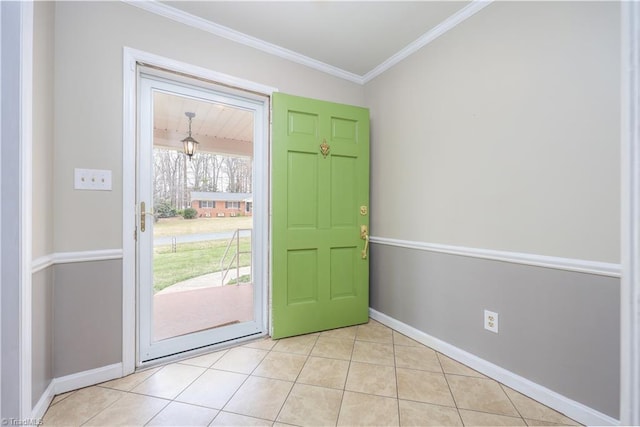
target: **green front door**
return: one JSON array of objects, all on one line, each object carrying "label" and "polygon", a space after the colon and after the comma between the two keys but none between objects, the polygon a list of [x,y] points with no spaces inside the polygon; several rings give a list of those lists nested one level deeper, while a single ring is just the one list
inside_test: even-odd
[{"label": "green front door", "polygon": [[273,339],[363,323],[368,321],[369,290],[368,275],[369,269],[367,252],[369,217],[369,115],[367,109],[275,93],[273,97],[272,207],[272,314]]}]

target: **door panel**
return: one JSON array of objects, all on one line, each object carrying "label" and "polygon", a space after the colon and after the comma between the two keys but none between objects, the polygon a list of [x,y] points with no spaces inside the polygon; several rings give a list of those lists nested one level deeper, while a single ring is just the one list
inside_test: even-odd
[{"label": "door panel", "polygon": [[357,158],[351,157],[343,157],[334,155],[332,158],[331,171],[331,223],[332,227],[351,227],[356,226],[358,216],[357,195],[357,178],[356,174],[357,168]]},{"label": "door panel", "polygon": [[340,298],[355,297],[356,293],[357,266],[359,261],[358,258],[359,250],[355,247],[344,247],[340,248],[331,248],[331,292],[330,297],[332,300]]},{"label": "door panel", "polygon": [[[136,251],[138,365],[167,356],[265,333],[264,265],[268,248],[265,229],[267,215],[266,187],[255,185],[254,177],[267,182],[267,154],[265,133],[267,100],[257,100],[192,81],[175,80],[144,72],[139,75],[139,136],[137,158],[137,203],[139,207]],[[251,215],[234,211],[233,218],[220,218],[209,210],[200,210],[197,217],[189,220],[163,215],[154,202],[176,209],[203,207],[196,197],[208,197],[208,209],[223,206],[237,194],[219,192],[207,185],[210,175],[204,173],[203,158],[208,162],[244,160],[241,164],[251,167],[251,190],[242,190],[252,199]],[[184,129],[168,134],[166,122],[175,130],[185,120],[187,111],[195,112],[194,135],[200,143],[197,154],[189,160],[181,150],[181,139],[185,137]],[[252,118],[247,123],[250,135],[240,144],[226,145],[230,138],[213,138],[200,129],[206,127],[215,135],[229,122],[237,122],[246,117]],[[170,187],[176,190],[176,197],[167,198],[160,190]],[[242,265],[241,255],[249,258],[249,265]],[[234,117],[224,119],[224,112]],[[243,266],[248,273],[239,274]]]},{"label": "door panel", "polygon": [[301,112],[299,111],[287,111],[287,117],[289,128],[289,134],[298,136],[305,135],[310,136],[312,140],[316,140],[318,129],[318,118],[317,114]]},{"label": "door panel", "polygon": [[290,229],[297,228],[302,228],[315,229],[317,225],[318,185],[317,180],[318,176],[316,155],[311,153],[304,153],[294,152],[289,154],[288,168],[289,172],[287,190],[287,200],[296,201],[288,204],[288,221]]},{"label": "door panel", "polygon": [[[363,258],[362,251],[366,241],[361,238],[361,226],[369,226],[368,210],[369,198],[369,117],[367,109],[313,100],[277,93],[273,97],[272,198],[273,337],[278,338],[363,323],[368,320],[368,257]],[[360,209],[361,205],[367,207],[363,215]]]},{"label": "door panel", "polygon": [[313,303],[318,302],[318,294],[317,273],[318,261],[317,250],[294,250],[288,251],[287,265],[288,269],[287,282],[295,285],[287,287],[287,304],[292,305],[296,304]]}]

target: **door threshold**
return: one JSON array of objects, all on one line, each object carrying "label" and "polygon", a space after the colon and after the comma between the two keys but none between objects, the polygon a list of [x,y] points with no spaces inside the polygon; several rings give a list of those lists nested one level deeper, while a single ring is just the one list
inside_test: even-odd
[{"label": "door threshold", "polygon": [[263,338],[270,335],[265,331],[253,334],[211,345],[171,355],[161,357],[140,363],[136,368],[135,372],[140,372],[152,368],[178,362],[211,353],[237,347],[248,342]]}]

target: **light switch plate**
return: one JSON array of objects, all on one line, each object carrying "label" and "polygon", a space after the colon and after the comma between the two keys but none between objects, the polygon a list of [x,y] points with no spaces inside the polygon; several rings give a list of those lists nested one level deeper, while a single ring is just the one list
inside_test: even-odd
[{"label": "light switch plate", "polygon": [[79,190],[110,191],[112,190],[112,170],[83,169],[75,168],[74,173],[74,189]]}]

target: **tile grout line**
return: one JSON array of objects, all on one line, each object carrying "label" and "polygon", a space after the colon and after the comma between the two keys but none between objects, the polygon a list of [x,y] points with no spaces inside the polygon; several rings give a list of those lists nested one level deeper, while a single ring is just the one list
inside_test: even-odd
[{"label": "tile grout line", "polygon": [[[178,397],[188,388],[199,378],[206,373],[209,368],[204,368],[203,372],[195,378],[174,397],[170,399],[166,399],[159,397],[141,393],[134,392],[133,389],[134,389],[141,384],[147,381],[159,372],[165,367],[175,364],[181,364],[180,362],[168,363],[170,364],[165,365],[153,373],[138,384],[134,386],[129,390],[127,392],[128,394],[145,396],[169,401],[147,421],[144,425],[148,424],[158,415],[172,403],[178,401],[174,400]],[[202,367],[185,364],[182,364],[185,366],[201,368]]]},{"label": "tile grout line", "polygon": [[[526,420],[528,419],[533,421],[544,422],[550,422],[546,420],[540,419],[529,418],[525,418],[518,407],[506,391],[505,388],[511,388],[506,385],[502,383],[498,382],[501,388],[516,410],[527,426],[529,425]],[[532,399],[531,400],[546,407],[547,406],[543,404],[534,399],[524,396],[528,399]],[[575,421],[563,414],[550,408],[550,409],[575,422]],[[551,422],[553,423],[557,425],[562,423]],[[520,393],[515,390],[512,389],[515,393]]]},{"label": "tile grout line", "polygon": [[485,378],[477,377],[466,375],[460,374],[448,373],[444,376],[451,391],[448,379],[448,376],[470,378],[482,380],[492,381],[498,384],[500,388],[503,393],[507,398],[514,408],[518,414],[518,416],[515,416],[502,413],[495,412],[491,412],[487,410],[475,409],[463,408],[459,408],[453,393],[451,393],[459,413],[460,409],[462,410],[496,416],[500,416],[512,418],[520,418],[524,422],[525,426],[528,425],[520,413],[506,393],[502,388],[503,384],[498,381],[491,378]]},{"label": "tile grout line", "polygon": [[112,406],[118,401],[124,397],[124,395],[128,393],[125,390],[124,394],[120,396],[110,404],[90,417],[85,421],[80,424],[82,426],[87,425],[87,423]]},{"label": "tile grout line", "polygon": [[339,421],[341,412],[342,412],[344,401],[344,397],[346,393],[346,386],[353,359],[353,354],[355,350],[355,346],[357,339],[358,331],[361,325],[357,325],[355,331],[353,339],[353,344],[350,355],[349,359],[349,363],[342,388],[342,394],[339,407],[335,425],[337,426]]},{"label": "tile grout line", "polygon": [[[466,411],[495,416],[506,417],[504,418],[522,419],[525,424],[525,426],[529,426],[528,425],[524,419],[518,416],[509,415],[492,412],[482,411],[484,410],[461,408]],[[547,422],[549,421],[539,420],[537,420],[543,422]],[[553,423],[551,424],[557,425],[557,423]]]},{"label": "tile grout line", "polygon": [[[304,367],[311,356],[311,354],[316,345],[320,335],[318,334],[315,339],[313,345],[306,356],[305,361],[293,382],[291,388],[287,394],[274,420],[273,421],[272,425],[276,423],[285,405],[291,394]],[[287,354],[297,354],[295,353],[291,353],[287,352]],[[275,348],[277,344],[272,347],[272,349]]]},{"label": "tile grout line", "polygon": [[[127,391],[122,391],[123,394],[113,401],[113,402],[97,412],[86,420],[80,424],[80,426],[84,426],[99,415],[114,405],[126,395],[130,393]],[[164,407],[163,405],[163,409],[166,405],[166,403]]]},{"label": "tile grout line", "polygon": [[[249,374],[239,373],[242,375],[247,375],[245,379],[242,382],[226,401],[224,405],[220,408],[218,413],[209,424],[213,423],[220,415],[223,411],[227,413],[233,413],[237,415],[248,416],[243,414],[239,414],[229,411],[224,411],[225,408],[252,375],[252,374],[262,362],[270,352],[272,350],[269,350],[256,365]],[[231,352],[231,350],[239,348],[247,348],[243,346],[239,346],[228,350],[223,356],[211,365],[210,369],[220,360]],[[232,371],[227,371],[221,370],[219,371],[230,372],[238,374],[238,372]],[[254,418],[259,418],[257,417],[251,417]]]},{"label": "tile grout line", "polygon": [[[158,399],[167,400],[168,402],[153,415],[144,425],[146,425],[149,423],[166,408],[172,403],[177,401],[175,399],[178,397],[199,378],[208,370],[208,368],[204,368],[203,372],[200,374],[185,387],[181,391],[176,394],[176,396],[170,399],[166,399],[159,397],[141,393],[134,392],[133,389],[143,383],[147,381],[167,366],[175,364],[180,364],[179,362],[176,362],[165,365],[136,385],[126,392],[131,395],[139,395]],[[186,365],[184,366],[195,367],[192,365]]]},{"label": "tile grout line", "polygon": [[[372,341],[368,339],[362,339],[358,340],[358,332],[360,327],[371,323],[367,322],[366,324],[358,325],[358,327],[354,341],[354,347],[350,361],[349,367],[345,381],[345,393],[346,391],[346,382],[348,379],[348,374],[351,368],[351,363],[358,363],[370,365],[387,367],[388,365],[381,364],[368,361],[353,361],[353,354],[355,350],[355,343],[359,342],[371,344],[385,345],[389,345],[388,343],[374,340]],[[396,372],[395,351],[393,336],[393,329],[383,325],[380,325],[391,332],[391,345],[393,356],[393,365],[394,373]],[[351,391],[349,392],[369,396],[394,399],[392,397],[361,391]],[[399,403],[397,385],[397,375],[396,377],[396,398],[395,396],[398,419],[398,423],[400,423],[399,412]]]},{"label": "tile grout line", "polygon": [[343,407],[344,399],[347,390],[346,389],[347,382],[351,368],[352,363],[353,361],[353,357],[357,340],[358,332],[360,325],[357,325],[355,329],[353,340],[353,344],[349,358],[349,365],[345,377],[344,383],[342,389],[342,395],[338,412],[336,420],[336,427],[337,427]]},{"label": "tile grout line", "polygon": [[[480,376],[463,373],[445,373],[445,378],[449,384],[448,377],[458,377],[469,378],[492,381],[496,383],[500,386],[501,390],[516,411],[518,415],[509,415],[502,413],[491,412],[486,410],[474,409],[458,408],[478,413],[515,418],[519,418],[527,425],[526,419],[513,401],[505,391],[505,387],[508,388],[506,385],[492,378],[484,376],[485,375]],[[442,366],[442,357],[448,357],[436,351],[439,360]],[[472,369],[464,364],[454,359],[450,359],[455,362],[462,365],[467,368]],[[532,419],[532,421],[549,422],[544,420],[536,420]],[[532,400],[546,407],[546,405],[542,404],[534,399]]]},{"label": "tile grout line", "polygon": [[[341,390],[341,395],[340,402],[337,413],[336,418],[334,425],[337,427],[340,417],[344,400],[346,389],[346,385],[351,367],[352,359],[355,348],[355,344],[357,339],[357,332],[360,325],[357,325],[354,334],[353,339],[353,343],[349,357],[349,366],[347,367],[347,371],[345,375],[344,383]],[[345,360],[343,359],[333,359],[336,360]]]},{"label": "tile grout line", "polygon": [[[247,375],[247,379],[249,375],[243,373],[239,373],[235,371],[231,371],[213,368],[213,364],[214,365],[234,348],[241,348],[244,346],[240,346],[227,349],[221,350],[203,354],[202,356],[210,354],[214,354],[218,352],[225,352],[217,360],[213,362],[209,365],[205,367],[197,365],[192,365],[184,362],[189,359],[177,361],[170,364],[179,364],[187,366],[200,368],[204,368],[203,372],[187,386],[178,393],[171,401],[172,402],[180,403],[212,410],[216,410],[218,412],[211,422],[215,420],[223,409],[214,408],[206,406],[199,404],[189,403],[176,400],[184,391],[192,385],[209,370],[222,372],[226,372],[243,375]],[[246,378],[238,388],[239,389],[246,380]],[[149,378],[155,374],[154,372]],[[228,403],[228,400],[223,407]],[[229,400],[234,396],[232,395]],[[201,357],[200,355],[195,357]],[[157,416],[157,414],[153,417]]]},{"label": "tile grout line", "polygon": [[[216,370],[212,368],[215,363],[227,354],[231,349],[226,349],[219,351],[224,353],[215,361],[208,365],[203,372],[178,394],[175,398],[171,400],[171,403],[175,402],[176,403],[186,404],[198,407],[217,411],[216,415],[210,421],[207,426],[211,425],[215,419],[219,416],[222,411],[222,409],[211,408],[209,407],[197,404],[182,402],[176,400],[181,394],[201,377],[209,370]],[[190,360],[188,359],[176,362],[174,363],[183,364],[189,366],[201,367],[202,366],[192,365],[183,362]],[[152,417],[145,425],[145,426],[149,424],[160,412],[166,408],[166,405],[162,410]],[[206,353],[207,354],[214,354],[218,352],[213,352],[211,353]],[[154,372],[149,378],[156,374]]]},{"label": "tile grout line", "polygon": [[[314,356],[313,352],[319,345],[322,334],[313,334],[313,339],[308,341],[310,349],[304,354],[287,351],[283,352],[276,349],[278,342],[272,345],[269,349],[261,348],[245,347],[254,350],[261,350],[265,352],[248,374],[245,378],[225,402],[210,422],[211,425],[219,416],[222,412],[269,422],[272,426],[279,422],[278,417],[282,415],[285,406],[292,395],[294,387],[298,384],[305,384],[299,382],[302,371],[312,357],[322,358],[332,360],[346,360],[322,356]],[[255,373],[259,367],[269,357],[278,353],[290,355],[304,355],[304,362],[292,381],[286,380],[291,386],[278,410],[274,420],[224,410],[245,384],[249,378],[263,378],[275,380],[280,380],[279,378],[263,377]],[[125,390],[110,387],[100,384],[91,387],[119,392],[121,393],[114,401],[90,416],[79,424],[85,426],[89,424],[98,416],[111,408],[127,396],[140,396],[163,400],[165,404],[147,419],[146,424],[151,422],[173,402],[184,403],[177,400],[180,395],[202,377],[208,370],[226,372],[239,373],[235,371],[229,371],[217,369],[213,366],[221,359],[234,349],[227,349],[222,356],[206,366],[191,365],[185,361],[177,361],[163,366],[144,379]],[[137,387],[154,377],[166,367],[174,364],[205,369],[185,386],[181,388],[173,398],[164,398],[133,391]],[[495,416],[502,416],[520,420],[524,425],[528,425],[527,421],[506,390],[507,386],[496,380],[467,374],[447,373],[443,364],[445,356],[427,346],[418,346],[427,348],[435,352],[437,361],[451,396],[461,424],[466,425],[461,416],[460,408],[449,381],[455,377],[470,378],[492,381],[498,384],[502,393],[518,415],[515,416],[484,409],[464,409],[472,412]],[[331,340],[347,340],[353,342],[348,360],[348,365],[344,379],[341,391],[342,393],[334,426],[338,425],[343,408],[347,388],[346,387],[353,363],[360,363],[353,360],[357,343],[378,343],[376,334],[367,334],[363,328],[364,340],[358,340],[358,331],[368,324],[356,325],[353,338],[327,336]],[[401,344],[396,344],[396,338],[395,331],[391,328],[385,327],[391,331],[391,342],[396,390],[395,396],[396,402],[396,412],[398,419],[398,424],[402,426],[399,391],[398,362],[396,349],[406,347]],[[74,390],[54,404],[50,405],[47,411],[74,395],[78,390]],[[382,396],[374,393],[364,392],[353,392],[370,396]],[[214,410],[216,408],[194,404],[188,404],[198,407]],[[410,399],[405,400],[421,403],[429,403]],[[450,408],[446,405],[430,404],[443,407]],[[417,365],[412,364],[410,369],[415,369]],[[325,388],[333,387],[324,387],[307,384],[311,386]],[[377,363],[361,362],[369,364],[378,365]],[[544,420],[537,420],[544,423]],[[416,369],[422,371],[426,369]],[[366,332],[370,332],[367,328]],[[237,346],[241,348],[245,346]]]},{"label": "tile grout line", "polygon": [[520,411],[516,405],[508,394],[504,389],[504,385],[502,383],[498,382],[499,385],[501,390],[516,411],[520,417],[524,424],[528,426],[528,424],[522,415]]},{"label": "tile grout line", "polygon": [[398,426],[402,426],[401,414],[400,407],[399,386],[398,375],[398,371],[396,351],[395,336],[391,329],[392,344],[394,359],[394,370],[396,386],[396,401],[398,421]]},{"label": "tile grout line", "polygon": [[442,373],[450,393],[456,409],[459,419],[463,426],[465,426],[465,423],[460,412],[460,409],[458,405],[457,401],[453,392],[450,385],[449,380],[446,373],[441,361],[440,357],[440,353],[432,349],[436,354],[436,359],[437,359],[441,369],[442,369]]},{"label": "tile grout line", "polygon": [[54,403],[53,401],[57,396],[54,395],[54,399],[52,399],[52,402],[47,409],[48,410],[49,408],[54,406],[60,403],[73,395],[78,390],[73,390],[68,392],[67,392],[65,397],[61,398],[61,399]]}]

